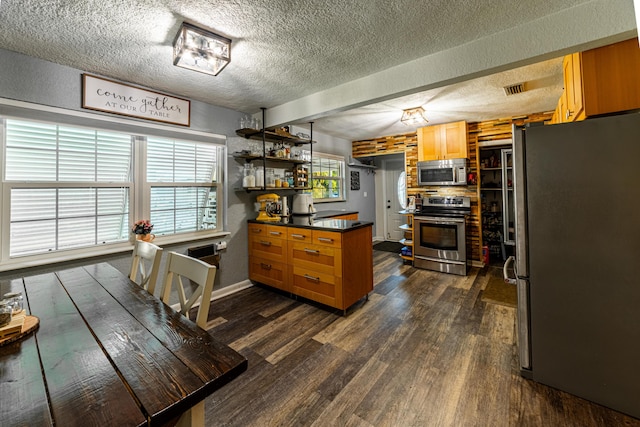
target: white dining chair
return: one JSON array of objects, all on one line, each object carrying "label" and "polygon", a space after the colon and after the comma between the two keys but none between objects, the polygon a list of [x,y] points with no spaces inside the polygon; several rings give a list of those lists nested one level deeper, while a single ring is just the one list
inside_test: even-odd
[{"label": "white dining chair", "polygon": [[[207,319],[212,291],[217,268],[198,259],[174,252],[169,252],[166,261],[164,277],[164,281],[161,293],[163,302],[169,305],[170,301],[171,292],[173,281],[177,282],[177,291],[179,302],[179,312],[188,317],[189,310],[193,307],[196,302],[201,301],[197,311],[196,320],[196,324],[204,329],[207,323]],[[185,287],[185,283],[182,279],[189,279],[193,285]],[[195,288],[188,297],[185,289],[191,290],[195,284]]]},{"label": "white dining chair", "polygon": [[154,293],[162,255],[163,249],[158,246],[148,242],[137,240],[136,239],[132,255],[131,268],[129,278],[152,294]]},{"label": "white dining chair", "polygon": [[[206,327],[211,295],[217,268],[198,259],[174,252],[168,252],[165,269],[163,286],[161,291],[162,301],[169,306],[172,286],[174,278],[178,285],[177,290],[180,307],[179,312],[187,317],[189,316],[189,311],[199,299],[200,303],[196,317],[196,324],[202,328]],[[177,426],[204,427],[204,400],[195,405],[188,411],[181,416]],[[187,279],[197,286],[187,299],[183,279]],[[192,284],[189,288],[193,288]]]}]

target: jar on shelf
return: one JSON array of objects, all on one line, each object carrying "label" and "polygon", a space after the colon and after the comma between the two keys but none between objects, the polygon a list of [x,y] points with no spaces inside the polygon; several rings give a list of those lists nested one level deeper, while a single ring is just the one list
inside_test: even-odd
[{"label": "jar on shelf", "polygon": [[265,176],[266,184],[267,187],[274,187],[275,185],[275,172],[273,168],[266,168]]},{"label": "jar on shelf", "polygon": [[243,184],[242,184],[244,188],[254,187],[256,186],[255,179],[255,172],[253,164],[249,163],[244,164],[243,177]]},{"label": "jar on shelf", "polygon": [[263,166],[258,166],[256,167],[255,168],[255,186],[258,187],[264,187],[265,183],[265,179],[264,170]]}]

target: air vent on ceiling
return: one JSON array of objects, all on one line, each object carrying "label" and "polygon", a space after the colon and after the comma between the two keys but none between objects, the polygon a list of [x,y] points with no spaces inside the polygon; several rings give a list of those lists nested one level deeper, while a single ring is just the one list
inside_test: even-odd
[{"label": "air vent on ceiling", "polygon": [[525,84],[523,81],[522,83],[514,84],[515,85],[506,86],[503,88],[507,96],[513,95],[521,93],[525,91]]}]

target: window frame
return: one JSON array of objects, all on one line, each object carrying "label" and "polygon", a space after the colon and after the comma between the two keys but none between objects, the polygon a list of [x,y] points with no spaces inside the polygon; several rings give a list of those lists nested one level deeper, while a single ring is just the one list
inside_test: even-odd
[{"label": "window frame", "polygon": [[[340,196],[333,198],[313,198],[314,203],[322,203],[341,202],[346,201],[346,192],[345,185],[346,179],[345,175],[347,171],[345,158],[344,156],[325,153],[319,153],[314,151],[311,163],[311,192],[313,196],[315,187],[314,180],[321,179],[330,180],[339,182]],[[338,161],[340,166],[340,176],[334,177],[315,176],[316,168],[313,162],[318,158]]]},{"label": "window frame", "polygon": [[[1,175],[0,222],[0,272],[14,269],[122,252],[130,250],[134,240],[131,234],[127,240],[96,245],[92,245],[37,254],[10,256],[11,204],[11,192],[13,188],[128,188],[130,197],[128,221],[131,225],[135,220],[149,217],[150,203],[150,187],[146,181],[146,160],[146,137],[156,137],[215,145],[219,152],[216,181],[202,185],[213,189],[216,193],[216,228],[212,229],[171,234],[160,237],[155,241],[159,244],[180,243],[229,235],[226,231],[226,191],[225,181],[227,170],[227,158],[226,136],[185,129],[179,130],[156,124],[139,123],[128,120],[60,109],[55,107],[39,106],[23,102],[0,99],[0,171]],[[49,182],[5,181],[7,144],[6,139],[6,120],[13,120],[40,122],[61,126],[74,127],[127,134],[133,138],[132,147],[132,173],[129,181],[108,183],[102,182],[69,182],[63,181]]]}]

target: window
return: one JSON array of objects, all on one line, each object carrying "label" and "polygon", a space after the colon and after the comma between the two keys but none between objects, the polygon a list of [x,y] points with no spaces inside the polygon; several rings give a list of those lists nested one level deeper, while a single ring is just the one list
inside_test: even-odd
[{"label": "window", "polygon": [[407,199],[406,176],[406,172],[402,171],[399,176],[397,184],[397,195],[399,203],[403,210],[407,208]]},{"label": "window", "polygon": [[313,197],[316,202],[344,200],[344,180],[345,166],[344,157],[319,153],[313,153],[312,164],[312,191]]},{"label": "window", "polygon": [[216,187],[212,187],[212,183],[217,181],[218,148],[210,144],[201,144],[157,138],[147,138],[147,183],[150,187],[150,219],[154,226],[154,234],[161,235],[212,229],[217,228],[217,196]]},{"label": "window", "polygon": [[3,149],[2,246],[2,259],[53,254],[76,249],[88,256],[87,248],[125,243],[129,240],[130,226],[137,219],[150,218],[156,235],[171,235],[212,231],[221,231],[218,207],[221,191],[220,180],[224,146],[220,145],[133,135],[126,133],[7,118],[0,120]]}]

